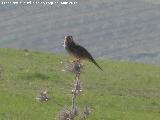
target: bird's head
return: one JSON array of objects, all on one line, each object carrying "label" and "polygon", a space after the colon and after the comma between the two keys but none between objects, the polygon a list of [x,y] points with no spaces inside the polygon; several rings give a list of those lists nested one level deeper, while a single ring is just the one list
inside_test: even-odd
[{"label": "bird's head", "polygon": [[63,44],[64,48],[65,46],[70,44],[73,43],[74,43],[73,38],[72,36],[65,36],[64,42],[64,46]]}]

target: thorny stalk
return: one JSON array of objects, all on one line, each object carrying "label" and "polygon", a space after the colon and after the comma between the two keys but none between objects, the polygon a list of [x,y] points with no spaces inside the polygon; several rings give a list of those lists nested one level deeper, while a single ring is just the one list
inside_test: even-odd
[{"label": "thorny stalk", "polygon": [[[83,67],[83,65],[79,62],[72,62],[74,63],[70,63],[65,66],[65,69],[75,74],[75,80],[73,85],[71,95],[72,93],[72,104],[71,109],[66,109],[60,112],[59,116],[59,120],[74,120],[75,117],[79,115],[79,113],[78,109],[76,105],[76,98],[82,91],[81,83],[80,78],[81,70]],[[89,114],[88,109],[85,107],[83,114],[83,118],[82,116],[81,119],[85,120]]]}]

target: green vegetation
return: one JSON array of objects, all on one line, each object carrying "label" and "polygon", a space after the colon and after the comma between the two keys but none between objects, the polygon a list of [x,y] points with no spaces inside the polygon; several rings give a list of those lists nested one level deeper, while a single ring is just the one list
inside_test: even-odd
[{"label": "green vegetation", "polygon": [[[68,58],[64,56],[48,53],[32,52],[24,50],[0,49],[0,116],[0,120],[54,120],[60,110],[61,110],[66,106],[71,106],[71,99],[69,94],[74,78],[72,74],[67,72],[63,72],[64,65],[60,61],[66,62]],[[93,64],[87,62],[84,72],[81,77],[83,83],[83,87],[84,93],[78,98],[78,102],[80,107],[87,105],[91,106],[92,112],[88,119],[89,120],[160,120],[160,67],[152,65],[141,64],[137,63],[125,62],[121,62],[106,60],[102,60],[98,62],[104,70],[103,72],[99,71]],[[37,94],[40,90],[48,88],[50,99],[48,102],[37,102],[35,99]]]}]

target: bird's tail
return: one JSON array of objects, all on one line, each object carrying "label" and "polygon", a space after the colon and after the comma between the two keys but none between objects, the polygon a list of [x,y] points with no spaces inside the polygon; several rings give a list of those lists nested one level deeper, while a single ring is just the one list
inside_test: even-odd
[{"label": "bird's tail", "polygon": [[90,60],[101,70],[103,71],[103,70],[97,63],[94,59]]}]

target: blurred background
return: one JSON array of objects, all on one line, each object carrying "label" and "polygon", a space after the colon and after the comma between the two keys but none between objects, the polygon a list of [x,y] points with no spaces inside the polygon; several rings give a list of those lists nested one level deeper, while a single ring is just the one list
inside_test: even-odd
[{"label": "blurred background", "polygon": [[[13,5],[14,4],[3,5],[1,0],[0,9],[0,48],[16,48],[29,49],[39,51],[44,51],[56,53],[60,53],[64,54],[66,52],[62,46],[65,35],[72,35],[76,41],[88,49],[94,57],[104,59],[109,58],[119,60],[127,60],[145,63],[156,64],[160,64],[160,0],[77,0],[77,4],[73,5],[63,5],[59,4],[51,5],[38,4],[24,5],[25,4]],[[35,0],[38,2],[47,1],[45,0]],[[26,2],[31,0],[21,0],[21,2]],[[62,1],[57,0],[57,2],[61,2]],[[69,0],[74,2],[76,0]],[[55,0],[51,0],[55,2]]]}]

